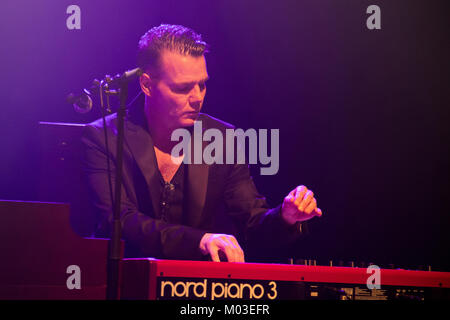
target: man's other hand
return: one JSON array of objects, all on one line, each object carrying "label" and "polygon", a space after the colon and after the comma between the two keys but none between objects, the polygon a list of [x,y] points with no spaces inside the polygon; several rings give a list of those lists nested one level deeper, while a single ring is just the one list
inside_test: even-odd
[{"label": "man's other hand", "polygon": [[283,218],[287,223],[292,224],[296,223],[298,221],[305,221],[310,219],[316,216],[321,217],[323,212],[317,206],[317,202],[312,191],[307,189],[308,188],[302,185],[296,188],[289,193],[285,198],[282,205],[281,214]]},{"label": "man's other hand", "polygon": [[204,255],[209,254],[211,257],[212,261],[219,262],[221,261],[219,257],[219,252],[223,253],[226,257],[228,262],[244,262],[244,253],[242,249],[234,236],[225,234],[218,234],[206,233],[202,238],[200,242],[200,249]]}]

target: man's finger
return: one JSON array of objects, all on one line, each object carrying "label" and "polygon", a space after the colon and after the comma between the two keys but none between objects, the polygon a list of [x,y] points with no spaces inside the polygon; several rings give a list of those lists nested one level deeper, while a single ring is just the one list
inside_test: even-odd
[{"label": "man's finger", "polygon": [[320,208],[316,208],[313,212],[313,214],[319,217],[323,216],[322,215],[322,210]]},{"label": "man's finger", "polygon": [[234,244],[237,251],[238,261],[236,262],[245,262],[244,257],[244,253],[241,247],[235,237],[231,237],[231,242]]},{"label": "man's finger", "polygon": [[305,200],[309,197],[313,197],[314,196],[314,192],[311,190],[307,190],[307,191],[304,196],[303,199],[304,200]]},{"label": "man's finger", "polygon": [[[225,235],[218,239],[217,246],[220,252],[224,254],[225,255],[228,262],[235,262],[237,258],[236,249],[235,251],[235,246],[232,240],[234,237],[226,235]],[[219,261],[220,259],[220,254],[219,256]]]},{"label": "man's finger", "polygon": [[308,190],[304,185],[300,186],[296,189],[295,200],[294,202],[296,206],[299,206],[301,203],[304,197]]},{"label": "man's finger", "polygon": [[217,246],[214,245],[209,248],[208,247],[209,251],[212,261],[216,262],[220,262],[220,257],[219,259],[218,251],[219,251]]},{"label": "man's finger", "polygon": [[305,211],[306,207],[309,205],[313,198],[314,194],[310,189],[304,196],[299,206],[298,207],[300,211]]},{"label": "man's finger", "polygon": [[294,198],[297,188],[294,188],[287,196],[287,198]]},{"label": "man's finger", "polygon": [[310,214],[316,209],[317,205],[316,199],[314,198],[313,197],[309,204],[305,209],[304,212],[308,214]]},{"label": "man's finger", "polygon": [[243,258],[243,253],[241,249],[237,246],[233,245],[230,249],[233,254],[233,262],[242,262]]},{"label": "man's finger", "polygon": [[296,196],[295,198],[298,188],[297,186],[296,188],[291,191],[286,197],[285,200],[293,203],[295,202]]},{"label": "man's finger", "polygon": [[236,250],[229,246],[227,246],[222,250],[225,254],[228,262],[237,262],[238,256],[237,258]]}]

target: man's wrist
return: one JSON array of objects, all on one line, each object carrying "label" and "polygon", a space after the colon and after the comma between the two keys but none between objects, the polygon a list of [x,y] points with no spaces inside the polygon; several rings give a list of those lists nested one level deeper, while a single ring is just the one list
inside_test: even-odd
[{"label": "man's wrist", "polygon": [[283,214],[283,208],[282,206],[280,212],[281,218],[285,224],[288,230],[295,233],[303,233],[303,229],[302,224],[303,226],[303,221],[299,221],[292,218],[290,219],[284,215]]},{"label": "man's wrist", "polygon": [[295,220],[295,218],[287,216],[284,211],[282,205],[280,212],[281,217],[283,221],[287,224],[291,226],[295,224],[296,224],[297,220]]},{"label": "man's wrist", "polygon": [[199,248],[202,254],[204,255],[208,254],[208,252],[206,248],[206,244],[208,240],[211,236],[213,234],[209,233],[205,233],[201,239],[199,244]]}]

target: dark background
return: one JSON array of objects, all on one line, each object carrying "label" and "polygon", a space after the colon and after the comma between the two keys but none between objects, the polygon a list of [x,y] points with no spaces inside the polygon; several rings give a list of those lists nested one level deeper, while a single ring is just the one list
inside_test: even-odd
[{"label": "dark background", "polygon": [[[161,23],[183,24],[199,32],[212,48],[207,58],[210,79],[203,111],[242,128],[280,128],[280,170],[276,176],[260,176],[258,167],[252,168],[257,186],[274,207],[297,185],[302,184],[313,190],[324,215],[310,222],[311,235],[297,244],[289,256],[316,260],[323,265],[330,259],[362,261],[416,268],[422,265],[431,265],[433,269],[450,271],[449,252],[449,95],[449,6],[443,1],[335,1],[331,0],[287,1],[228,0],[224,1],[109,1],[101,0],[53,1],[6,1],[0,5],[1,54],[0,193],[1,199],[38,200],[40,142],[38,133],[38,121],[87,123],[101,116],[98,110],[85,115],[76,114],[64,99],[69,92],[78,92],[95,78],[118,73],[135,67],[135,54],[138,40],[148,29]],[[381,30],[368,30],[366,8],[373,3],[381,7]],[[71,3],[81,7],[81,30],[68,30],[66,9]],[[130,96],[137,92],[137,84],[132,84]]]}]

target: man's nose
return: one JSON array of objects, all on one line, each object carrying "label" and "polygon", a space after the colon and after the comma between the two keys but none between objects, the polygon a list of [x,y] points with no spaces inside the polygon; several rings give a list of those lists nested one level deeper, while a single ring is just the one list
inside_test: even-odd
[{"label": "man's nose", "polygon": [[190,103],[192,104],[201,103],[204,97],[204,92],[201,90],[199,85],[197,84],[194,88],[191,95],[190,99]]}]

